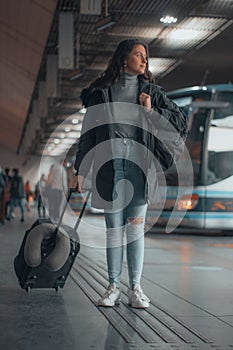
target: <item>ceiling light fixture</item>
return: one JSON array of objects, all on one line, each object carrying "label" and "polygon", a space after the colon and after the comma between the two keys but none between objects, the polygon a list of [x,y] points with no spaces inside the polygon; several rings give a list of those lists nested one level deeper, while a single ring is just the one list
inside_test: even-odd
[{"label": "ceiling light fixture", "polygon": [[72,124],[78,124],[79,122],[80,121],[76,118],[73,118],[72,120]]},{"label": "ceiling light fixture", "polygon": [[86,108],[81,108],[79,111],[79,113],[84,114],[86,113]]},{"label": "ceiling light fixture", "polygon": [[177,22],[177,18],[172,16],[167,15],[165,16],[164,16],[160,18],[160,22],[164,23],[165,24],[170,24],[175,23]]},{"label": "ceiling light fixture", "polygon": [[73,72],[72,72],[70,76],[69,77],[70,81],[72,81],[80,78],[83,77],[85,72],[82,70],[77,70]]},{"label": "ceiling light fixture", "polygon": [[53,145],[49,145],[47,149],[49,152],[53,150],[54,146]]},{"label": "ceiling light fixture", "polygon": [[110,27],[116,23],[116,22],[112,16],[110,15],[101,19],[97,22],[96,21],[95,28],[97,32],[98,30],[98,32],[106,29]]},{"label": "ceiling light fixture", "polygon": [[104,18],[101,19],[95,23],[95,28],[97,32],[104,30],[110,27],[116,23],[115,18],[111,15],[109,14],[108,9],[108,0],[105,0],[105,14]]},{"label": "ceiling light fixture", "polygon": [[62,104],[62,100],[60,97],[57,101],[55,106],[58,107],[60,107]]}]

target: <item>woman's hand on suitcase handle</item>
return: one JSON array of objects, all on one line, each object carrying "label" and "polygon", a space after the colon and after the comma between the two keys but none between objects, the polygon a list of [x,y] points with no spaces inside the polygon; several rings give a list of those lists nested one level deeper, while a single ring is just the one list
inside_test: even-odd
[{"label": "woman's hand on suitcase handle", "polygon": [[78,192],[81,193],[83,188],[84,178],[84,176],[80,175],[78,175],[77,183],[76,187]]}]

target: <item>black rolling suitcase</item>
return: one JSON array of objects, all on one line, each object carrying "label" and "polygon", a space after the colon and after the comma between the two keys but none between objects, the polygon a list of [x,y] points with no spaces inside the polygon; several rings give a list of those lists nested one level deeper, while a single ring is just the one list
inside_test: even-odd
[{"label": "black rolling suitcase", "polygon": [[29,292],[31,288],[54,288],[57,292],[59,288],[63,288],[76,257],[80,249],[80,245],[77,232],[76,232],[87,203],[90,193],[88,192],[79,216],[74,228],[62,225],[62,220],[67,206],[72,194],[76,189],[70,188],[67,201],[59,221],[56,228],[50,219],[38,219],[25,234],[18,254],[14,260],[14,268],[19,281],[20,286],[28,292]]}]

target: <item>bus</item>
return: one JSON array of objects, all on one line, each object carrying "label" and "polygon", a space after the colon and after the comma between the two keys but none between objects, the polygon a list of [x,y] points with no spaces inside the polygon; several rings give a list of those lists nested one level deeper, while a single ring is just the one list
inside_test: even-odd
[{"label": "bus", "polygon": [[[171,226],[171,218],[180,218],[179,225],[173,224],[176,229],[186,232],[196,232],[200,231],[211,232],[213,231],[233,233],[233,84],[215,84],[217,85],[199,86],[195,86],[172,91],[167,94],[177,105],[181,107],[187,116],[189,124],[189,131],[185,144],[190,156],[193,169],[193,180],[192,193],[188,193],[179,197],[179,189],[183,184],[178,182],[175,164],[165,172],[166,186],[166,196],[162,211],[154,205],[149,206],[148,211],[147,220],[149,225],[153,225],[153,221],[156,222],[154,227],[166,228],[169,222]],[[181,167],[183,160],[182,155],[179,160]]]}]

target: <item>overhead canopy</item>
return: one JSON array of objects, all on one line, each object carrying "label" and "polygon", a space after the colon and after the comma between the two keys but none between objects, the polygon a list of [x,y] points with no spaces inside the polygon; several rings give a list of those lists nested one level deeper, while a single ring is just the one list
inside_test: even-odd
[{"label": "overhead canopy", "polygon": [[[1,122],[0,135],[0,143],[15,152],[19,151],[26,154],[40,154],[48,137],[48,132],[52,132],[60,122],[77,111],[81,106],[79,95],[82,88],[86,86],[103,71],[117,44],[122,40],[128,38],[138,38],[149,44],[150,54],[150,68],[157,80],[166,90],[203,83],[222,83],[233,80],[233,57],[232,48],[233,26],[232,22],[233,2],[228,0],[172,0],[168,2],[159,0],[150,1],[146,0],[96,1],[96,5],[101,1],[101,14],[87,14],[82,6],[85,2],[77,0],[0,0],[0,117]],[[70,69],[58,69],[57,94],[55,98],[48,98],[48,108],[47,115],[43,123],[39,122],[32,125],[38,132],[26,143],[30,131],[27,132],[29,121],[33,120],[38,99],[39,83],[46,80],[46,64],[48,55],[58,55],[58,42],[59,16],[60,12],[73,14],[74,26],[74,67]],[[161,22],[161,18],[169,14],[177,19],[174,24]],[[56,137],[63,137],[57,132]]]}]

